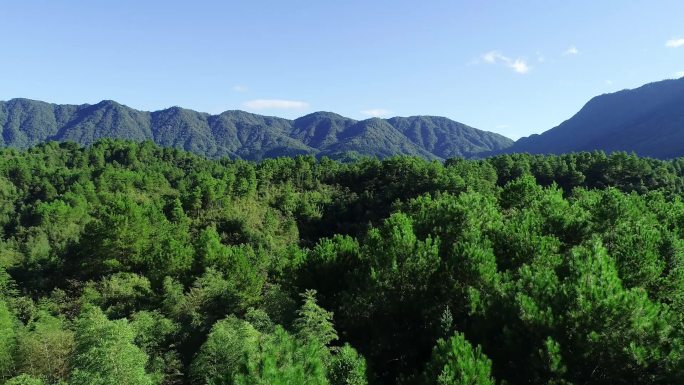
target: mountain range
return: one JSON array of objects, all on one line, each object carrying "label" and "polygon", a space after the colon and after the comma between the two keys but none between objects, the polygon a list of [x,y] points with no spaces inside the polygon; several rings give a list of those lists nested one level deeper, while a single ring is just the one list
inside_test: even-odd
[{"label": "mountain range", "polygon": [[684,78],[649,83],[638,88],[597,96],[585,104],[582,109],[569,119],[557,126],[541,134],[519,139],[514,145],[501,151],[509,153],[517,152],[538,153],[542,154],[549,153],[556,154],[579,151],[602,150],[607,152],[620,151],[634,152],[639,155],[663,159],[684,156]]},{"label": "mountain range", "polygon": [[179,148],[208,157],[225,157],[259,160],[272,157],[309,154],[347,160],[358,156],[374,156],[382,158],[394,155],[410,155],[437,160],[454,157],[477,158],[504,153],[521,152],[551,154],[593,150],[634,152],[642,156],[665,158],[684,156],[684,78],[651,83],[638,88],[594,97],[576,114],[556,127],[541,134],[522,138],[515,142],[499,134],[480,130],[443,117],[429,116],[396,117],[388,119],[375,118],[357,121],[331,112],[317,112],[292,120],[233,110],[216,115],[175,107],[153,112],[140,111],[110,100],[91,105],[61,105],[26,99],[14,99],[0,103],[0,146],[24,148],[48,141],[71,141],[86,145],[102,138],[115,138],[139,141],[150,140],[162,146]]},{"label": "mountain range", "polygon": [[26,99],[14,99],[0,103],[1,146],[25,148],[47,141],[71,141],[86,145],[103,138],[114,138],[138,141],[151,140],[162,146],[179,148],[209,157],[226,157],[258,160],[271,157],[304,154],[342,158],[353,156],[376,156],[381,158],[394,155],[410,155],[439,160],[457,156],[468,158],[476,157],[480,154],[501,150],[512,145],[513,141],[501,135],[476,129],[443,117],[427,116],[399,117],[388,119],[375,118],[358,121],[330,112],[317,112],[292,120],[259,115],[237,110],[214,115],[176,107],[152,112],[140,111],[110,100],[91,105],[61,105]]}]

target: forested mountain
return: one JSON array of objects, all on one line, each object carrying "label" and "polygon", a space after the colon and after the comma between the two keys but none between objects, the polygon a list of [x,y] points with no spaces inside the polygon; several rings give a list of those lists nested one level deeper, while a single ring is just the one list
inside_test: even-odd
[{"label": "forested mountain", "polygon": [[[0,149],[0,383],[11,385],[168,385],[307,385],[684,384],[684,171],[684,159],[663,161],[620,153],[588,152],[555,156],[516,154],[477,160],[453,158],[443,163],[412,157],[368,158],[346,163],[310,156],[287,157],[254,162],[227,159],[213,160],[151,143],[102,140],[87,147],[53,142],[26,150]],[[329,114],[330,126],[316,134],[316,115],[302,121],[300,134],[313,144],[357,124]],[[78,122],[82,128],[98,120],[144,121],[145,117],[120,109]],[[210,120],[206,115],[180,110],[154,116],[168,122],[181,115],[186,122]],[[62,113],[39,118],[65,121],[76,108],[62,107]],[[363,135],[383,130],[383,121],[372,120]],[[226,113],[221,119],[244,122],[238,113]]]},{"label": "forested mountain", "polygon": [[240,111],[227,111],[216,116],[176,107],[154,112],[139,111],[112,101],[103,101],[94,105],[59,105],[25,99],[14,99],[0,103],[1,146],[24,148],[48,141],[73,141],[86,146],[101,138],[110,138],[140,141],[151,140],[162,146],[178,148],[209,157],[228,157],[252,160],[301,154],[309,154],[339,158],[361,155],[383,157],[395,155],[415,155],[430,159],[444,159],[455,156],[474,157],[481,153],[499,150],[511,145],[512,141],[500,135],[475,129],[445,118],[424,116],[407,118],[375,119],[356,121],[330,112],[318,112],[293,120],[258,115]]},{"label": "forested mountain", "polygon": [[642,156],[649,156],[663,159],[684,156],[684,77],[676,80],[666,80],[648,84],[633,90],[625,90],[593,98],[575,115],[558,126],[543,133],[520,139],[513,146],[502,151],[508,153],[520,152],[557,154],[575,151],[603,150],[607,152],[616,151],[633,151]]}]

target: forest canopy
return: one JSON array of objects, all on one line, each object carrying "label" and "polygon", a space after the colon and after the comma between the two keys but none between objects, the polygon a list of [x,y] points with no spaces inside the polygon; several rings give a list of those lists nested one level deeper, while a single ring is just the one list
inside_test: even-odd
[{"label": "forest canopy", "polygon": [[669,384],[684,382],[684,159],[661,161],[623,153],[584,152],[555,156],[517,154],[474,160],[427,161],[416,157],[364,158],[347,163],[309,156],[269,159],[258,163],[227,159],[211,160],[149,143],[103,140],[88,147],[54,142],[24,150],[0,149],[0,384],[180,384],[203,385],[234,384],[424,385],[469,384]]}]

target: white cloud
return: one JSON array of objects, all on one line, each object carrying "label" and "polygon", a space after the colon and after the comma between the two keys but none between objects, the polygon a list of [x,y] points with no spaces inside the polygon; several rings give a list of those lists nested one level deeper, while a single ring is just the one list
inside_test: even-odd
[{"label": "white cloud", "polygon": [[243,106],[252,109],[256,110],[271,109],[304,109],[309,107],[308,102],[290,100],[274,99],[256,99],[258,100],[253,100],[243,103]]},{"label": "white cloud", "polygon": [[574,46],[571,46],[562,53],[563,56],[575,55],[579,54],[579,50]]},{"label": "white cloud", "polygon": [[666,47],[673,48],[678,48],[684,46],[684,38],[674,38],[676,39],[671,39],[666,42],[665,45]]},{"label": "white cloud", "polygon": [[391,112],[385,109],[370,109],[368,110],[361,111],[361,113],[367,116],[375,117],[379,117],[388,115]]},{"label": "white cloud", "polygon": [[246,92],[250,89],[246,86],[242,85],[236,85],[232,87],[233,91],[242,93],[245,92]]},{"label": "white cloud", "polygon": [[485,63],[492,64],[502,64],[520,74],[524,74],[529,72],[530,68],[528,65],[526,60],[522,58],[513,59],[504,55],[499,51],[493,50],[495,51],[490,51],[482,55],[481,58]]},{"label": "white cloud", "polygon": [[605,79],[605,84],[610,86],[614,84],[612,80],[607,79],[606,81]]},{"label": "white cloud", "polygon": [[510,125],[506,124],[500,124],[502,125],[498,125],[494,128],[501,130],[502,129],[506,129],[510,128]]},{"label": "white cloud", "polygon": [[684,71],[679,71],[675,73],[675,77],[678,78],[684,77]]},{"label": "white cloud", "polygon": [[517,59],[511,63],[506,64],[508,67],[513,69],[516,72],[522,74],[528,73],[530,69],[525,60],[520,59]]}]

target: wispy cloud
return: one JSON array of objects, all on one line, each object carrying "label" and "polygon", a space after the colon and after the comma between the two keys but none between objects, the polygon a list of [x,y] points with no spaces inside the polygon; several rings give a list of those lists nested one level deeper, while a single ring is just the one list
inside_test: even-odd
[{"label": "wispy cloud", "polygon": [[497,125],[495,128],[499,130],[506,129],[510,128],[510,125],[506,124],[499,124],[501,125]]},{"label": "wispy cloud", "polygon": [[579,54],[579,50],[574,46],[571,46],[562,53],[563,57],[564,56],[576,55]]},{"label": "wispy cloud", "polygon": [[665,44],[666,47],[673,48],[678,48],[684,46],[684,38],[675,38],[668,40]]},{"label": "wispy cloud", "polygon": [[388,115],[391,111],[384,109],[379,108],[375,109],[370,109],[361,111],[361,113],[367,116],[374,117],[380,117]]},{"label": "wispy cloud", "polygon": [[545,62],[546,59],[544,55],[539,51],[536,52],[537,60],[539,63]]},{"label": "wispy cloud", "polygon": [[610,86],[614,84],[614,82],[612,80],[606,79],[605,82],[606,85]]},{"label": "wispy cloud", "polygon": [[287,100],[277,99],[256,99],[258,100],[253,100],[243,103],[243,106],[252,109],[256,110],[273,109],[304,109],[309,107],[309,103],[302,101]]},{"label": "wispy cloud", "polygon": [[510,60],[510,59],[501,54],[499,51],[491,51],[482,55],[482,60],[483,60],[487,63],[493,64],[497,62],[498,61],[505,61]]},{"label": "wispy cloud", "polygon": [[501,64],[511,69],[515,72],[521,74],[525,74],[529,72],[530,68],[525,59],[519,58],[513,59],[501,53],[500,51],[494,50],[486,53],[481,56],[481,60],[489,64]]},{"label": "wispy cloud", "polygon": [[246,86],[242,85],[236,85],[232,87],[233,91],[241,93],[247,92],[250,89]]},{"label": "wispy cloud", "polygon": [[684,77],[684,69],[683,71],[679,71],[675,73],[675,77],[678,78]]}]

